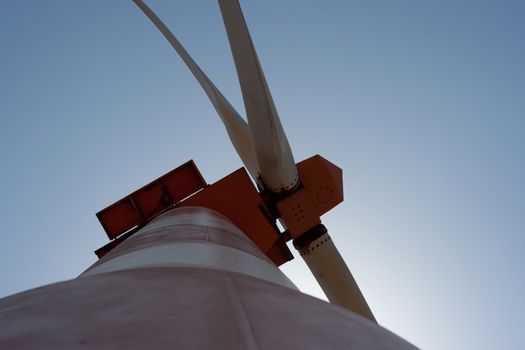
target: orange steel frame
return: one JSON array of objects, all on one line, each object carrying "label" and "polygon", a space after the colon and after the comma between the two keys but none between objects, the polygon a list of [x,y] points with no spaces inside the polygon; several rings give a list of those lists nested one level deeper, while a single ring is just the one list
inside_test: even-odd
[{"label": "orange steel frame", "polygon": [[[341,202],[343,198],[342,170],[319,155],[315,155],[297,164],[301,182],[299,188],[290,193],[277,197],[264,191],[258,192],[243,167],[211,185],[207,185],[193,161],[189,161],[97,213],[98,218],[111,241],[96,251],[97,256],[101,257],[134,233],[138,229],[160,214],[175,207],[190,206],[205,207],[216,211],[227,217],[242,231],[278,266],[293,258],[285,242],[297,238],[320,223],[320,216]],[[280,218],[286,231],[281,232],[274,222]]]}]

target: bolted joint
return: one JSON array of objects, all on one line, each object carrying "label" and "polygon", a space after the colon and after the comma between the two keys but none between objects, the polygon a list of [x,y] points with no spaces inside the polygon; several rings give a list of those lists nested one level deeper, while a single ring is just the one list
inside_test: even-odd
[{"label": "bolted joint", "polygon": [[312,229],[321,222],[316,206],[309,193],[305,188],[301,188],[293,193],[277,201],[276,202],[276,207],[287,229],[290,233],[292,238],[297,238],[301,236],[306,232]]},{"label": "bolted joint", "polygon": [[296,249],[301,252],[303,250],[308,248],[310,244],[316,240],[323,235],[327,234],[327,229],[323,224],[319,224],[302,234],[301,236],[293,240],[293,244]]}]

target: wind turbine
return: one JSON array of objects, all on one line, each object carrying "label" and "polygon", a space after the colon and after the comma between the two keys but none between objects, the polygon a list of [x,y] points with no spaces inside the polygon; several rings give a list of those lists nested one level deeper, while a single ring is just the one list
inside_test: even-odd
[{"label": "wind turbine", "polygon": [[[288,140],[284,131],[238,1],[219,0],[220,7],[236,68],[244,101],[248,124],[198,66],[174,35],[153,11],[141,0],[132,0],[155,25],[181,57],[202,87],[220,116],[233,145],[254,181],[259,185],[266,199],[267,206],[278,209],[272,211],[276,219],[280,219],[294,240],[294,245],[298,250],[329,300],[333,303],[346,308],[376,322],[372,313],[356,282],[319,218],[320,214],[326,210],[319,209],[326,197],[333,196],[335,191],[343,189],[332,188],[310,174],[309,185],[317,188],[317,192],[305,187],[304,180],[297,168]],[[297,225],[297,219],[300,214],[301,224]]]},{"label": "wind turbine", "polygon": [[[85,346],[119,348],[162,348],[175,345],[184,348],[312,348],[413,349],[412,345],[379,326],[349,270],[319,217],[343,200],[342,170],[317,154],[296,164],[273,101],[239,4],[237,0],[218,0],[233,55],[247,115],[247,123],[199,67],[169,29],[142,0],[132,0],[161,32],[186,64],[200,84],[218,113],[236,150],[257,188],[253,185],[244,169],[240,169],[211,185],[207,185],[192,160],[186,163],[97,213],[98,218],[111,241],[95,252],[101,258],[77,278],[25,292],[0,300],[0,318],[6,325],[0,328],[0,347],[79,348]],[[285,243],[291,239],[333,306],[300,293],[294,285],[277,267],[292,258]],[[286,231],[280,232],[275,221],[280,220]]]}]

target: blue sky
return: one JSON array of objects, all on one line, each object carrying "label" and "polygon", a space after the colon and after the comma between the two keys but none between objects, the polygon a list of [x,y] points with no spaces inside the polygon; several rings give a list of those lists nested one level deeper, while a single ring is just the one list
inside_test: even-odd
[{"label": "blue sky", "polygon": [[[342,1],[242,1],[241,3],[274,99],[297,161],[319,153],[344,169],[346,201],[323,218],[380,323],[423,349],[515,349],[521,346],[525,288],[524,262],[525,232],[525,137],[525,67],[525,3],[518,1]],[[92,251],[107,242],[94,214],[119,198],[190,159],[194,159],[210,184],[242,166],[214,110],[190,73],[162,37],[131,1],[25,1],[4,3],[0,16],[0,209],[1,236],[0,297],[38,286],[74,277],[96,260]],[[169,26],[220,89],[240,111],[244,111],[236,74],[216,1],[176,1],[149,0],[149,4]],[[323,296],[300,258],[284,266],[285,271],[306,293]]]}]

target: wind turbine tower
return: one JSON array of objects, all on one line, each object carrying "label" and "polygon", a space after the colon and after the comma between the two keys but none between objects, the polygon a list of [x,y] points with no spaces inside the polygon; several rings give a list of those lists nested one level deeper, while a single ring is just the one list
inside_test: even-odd
[{"label": "wind turbine tower", "polygon": [[[100,211],[97,216],[110,241],[95,252],[100,259],[75,279],[41,287],[0,299],[0,349],[79,349],[83,348],[138,349],[174,348],[192,349],[414,349],[412,345],[378,325],[357,284],[319,217],[343,201],[342,170],[318,154],[296,163],[273,101],[238,1],[234,0],[218,0],[234,59],[246,111],[246,122],[199,67],[169,29],[142,0],[132,0],[164,36],[196,78],[216,110],[244,166],[211,185],[206,182],[194,162],[189,161]],[[277,267],[293,258],[286,244],[291,239],[331,303],[304,295]],[[277,220],[285,230],[278,229]]]}]

